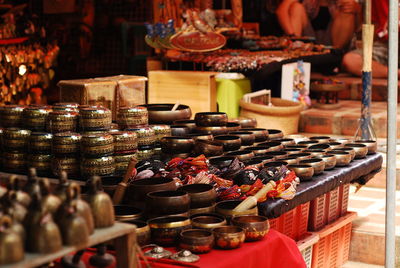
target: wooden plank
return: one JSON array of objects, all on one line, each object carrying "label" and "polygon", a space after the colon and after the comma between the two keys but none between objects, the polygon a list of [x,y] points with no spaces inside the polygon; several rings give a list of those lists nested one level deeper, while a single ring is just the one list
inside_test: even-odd
[{"label": "wooden plank", "polygon": [[[44,254],[26,253],[24,260],[15,264],[0,266],[3,268],[33,268],[44,264],[49,263],[56,259],[60,258],[73,252],[77,251],[120,237],[126,236],[131,237],[135,235],[135,226],[130,224],[116,222],[113,226],[108,228],[96,229],[94,233],[90,236],[88,244],[84,245],[76,246],[64,246],[61,250],[54,253],[48,254]],[[135,255],[131,254],[130,258],[134,258]],[[133,240],[127,240],[128,242]],[[131,262],[135,262],[133,259]]]},{"label": "wooden plank", "polygon": [[136,266],[135,254],[134,249],[136,245],[136,235],[135,233],[131,233],[124,236],[121,236],[115,239],[114,242],[116,254],[117,264],[117,268],[135,268]]}]

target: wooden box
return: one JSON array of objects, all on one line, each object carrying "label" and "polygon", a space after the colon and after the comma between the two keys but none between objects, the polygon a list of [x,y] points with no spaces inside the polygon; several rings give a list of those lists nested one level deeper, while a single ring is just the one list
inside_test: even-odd
[{"label": "wooden box", "polygon": [[195,113],[202,112],[217,111],[216,86],[216,82],[215,78],[216,72],[186,71],[150,71],[148,74],[149,79],[148,92],[148,103],[176,103],[178,102],[190,106],[193,116]]}]

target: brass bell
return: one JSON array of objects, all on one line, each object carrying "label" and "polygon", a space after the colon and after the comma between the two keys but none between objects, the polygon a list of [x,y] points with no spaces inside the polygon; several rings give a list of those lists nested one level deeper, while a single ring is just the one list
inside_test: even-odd
[{"label": "brass bell", "polygon": [[20,236],[11,229],[12,222],[11,218],[7,216],[3,216],[0,220],[0,265],[9,264],[14,263],[20,261],[24,258],[24,245],[22,240]]},{"label": "brass bell", "polygon": [[55,187],[54,191],[54,195],[58,196],[61,200],[63,202],[65,202],[67,199],[67,191],[70,184],[68,180],[68,176],[66,171],[61,171],[59,178],[59,182],[57,186]]},{"label": "brass bell", "polygon": [[99,190],[102,189],[100,177],[94,176],[88,181],[89,187],[88,195],[87,196],[87,200],[91,208],[95,224],[95,228],[102,228],[112,226],[114,223],[114,217],[115,219],[113,204],[111,199],[109,195]]},{"label": "brass bell", "polygon": [[69,200],[75,205],[77,214],[83,217],[86,223],[89,234],[95,233],[94,232],[94,221],[92,211],[89,205],[86,201],[82,200],[80,194],[80,187],[77,183],[73,182],[69,185],[67,193],[67,200]]},{"label": "brass bell", "polygon": [[26,183],[23,188],[24,193],[25,191],[31,198],[36,192],[40,192],[40,187],[38,181],[37,173],[35,168],[29,168],[29,172],[27,177],[28,179]]},{"label": "brass bell", "polygon": [[23,205],[18,202],[17,201],[17,196],[15,191],[10,190],[2,197],[1,201],[3,209],[7,214],[12,214],[14,219],[18,221],[19,222],[23,222],[27,214],[27,210]]},{"label": "brass bell", "polygon": [[60,206],[62,202],[60,198],[57,196],[51,193],[49,180],[45,178],[42,178],[39,182],[41,192],[42,196],[42,203],[44,210],[48,211],[53,215],[56,213]]},{"label": "brass bell", "polygon": [[26,207],[28,207],[31,201],[29,194],[24,191],[21,190],[20,183],[20,179],[15,175],[13,175],[9,177],[8,182],[8,189],[16,192],[16,200],[21,204]]},{"label": "brass bell", "polygon": [[2,186],[0,186],[0,198],[1,198],[6,194],[7,190],[8,189]]}]

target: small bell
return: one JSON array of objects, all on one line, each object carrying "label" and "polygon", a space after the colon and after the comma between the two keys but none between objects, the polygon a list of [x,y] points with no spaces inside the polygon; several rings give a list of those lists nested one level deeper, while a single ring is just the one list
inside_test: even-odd
[{"label": "small bell", "polygon": [[11,218],[7,216],[3,216],[0,220],[0,265],[11,264],[20,261],[24,258],[24,245],[23,241],[20,236],[11,229],[12,222]]}]

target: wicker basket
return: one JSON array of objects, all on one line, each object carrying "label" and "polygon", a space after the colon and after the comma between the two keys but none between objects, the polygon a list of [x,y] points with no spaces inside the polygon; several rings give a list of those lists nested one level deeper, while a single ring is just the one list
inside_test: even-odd
[{"label": "wicker basket", "polygon": [[303,109],[303,104],[295,102],[278,98],[272,98],[271,101],[274,106],[268,106],[245,102],[242,100],[240,101],[241,111],[241,117],[256,118],[258,127],[270,129],[278,129],[283,131],[284,135],[298,133],[298,126],[300,115],[300,113]]}]

